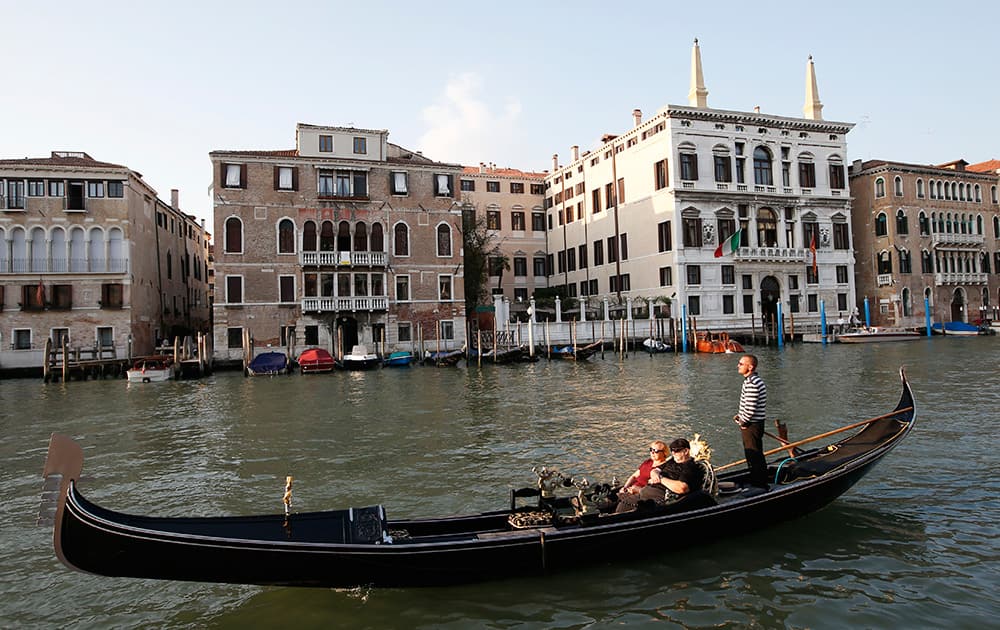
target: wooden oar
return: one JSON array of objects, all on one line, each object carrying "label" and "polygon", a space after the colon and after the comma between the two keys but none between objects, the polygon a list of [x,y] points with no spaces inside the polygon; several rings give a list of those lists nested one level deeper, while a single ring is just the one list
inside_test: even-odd
[{"label": "wooden oar", "polygon": [[[874,422],[883,419],[899,415],[913,410],[913,406],[904,408],[876,417],[862,421],[857,422],[834,430],[790,443],[786,443],[782,446],[769,450],[764,453],[765,457],[787,449],[792,448],[818,440]],[[714,469],[717,472],[725,470],[746,462],[745,458]]]}]

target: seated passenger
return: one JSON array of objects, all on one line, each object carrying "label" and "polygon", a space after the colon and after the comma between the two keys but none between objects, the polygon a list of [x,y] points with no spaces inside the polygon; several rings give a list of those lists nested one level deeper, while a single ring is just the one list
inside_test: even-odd
[{"label": "seated passenger", "polygon": [[703,470],[690,455],[690,442],[684,438],[678,438],[670,443],[670,451],[673,458],[651,471],[649,481],[645,487],[640,491],[639,500],[643,501],[648,500],[658,504],[664,503],[701,488],[703,479]]},{"label": "seated passenger", "polygon": [[640,491],[649,483],[652,470],[667,463],[668,459],[667,452],[667,445],[662,441],[652,441],[649,448],[650,458],[642,462],[639,467],[626,481],[619,493],[616,512],[624,512],[636,509]]}]

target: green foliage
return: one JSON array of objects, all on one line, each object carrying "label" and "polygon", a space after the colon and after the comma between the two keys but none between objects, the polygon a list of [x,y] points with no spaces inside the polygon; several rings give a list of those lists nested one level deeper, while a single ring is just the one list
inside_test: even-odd
[{"label": "green foliage", "polygon": [[494,232],[487,229],[485,217],[477,217],[474,209],[468,208],[463,213],[463,226],[462,231],[464,254],[464,286],[467,315],[473,312],[476,306],[490,304],[489,277],[490,258],[499,259],[501,270],[510,270],[509,258],[500,250],[500,241]]}]

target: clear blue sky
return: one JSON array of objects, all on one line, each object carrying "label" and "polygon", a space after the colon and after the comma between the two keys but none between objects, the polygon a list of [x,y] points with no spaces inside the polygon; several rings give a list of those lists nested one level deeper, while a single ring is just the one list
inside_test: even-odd
[{"label": "clear blue sky", "polygon": [[959,158],[977,162],[1000,157],[996,111],[1000,90],[995,64],[1000,3],[860,2],[702,2],[457,2],[189,2],[87,2],[8,2],[3,12],[0,158],[45,157],[52,150],[82,150],[100,160],[124,164],[138,171],[169,202],[171,187],[180,189],[182,209],[212,223],[210,150],[293,148],[296,122],[389,129],[390,140],[439,160],[473,165],[483,161],[526,170],[548,170],[554,152],[564,161],[572,144],[591,149],[602,133],[628,129],[634,107],[649,115],[666,104],[687,104],[692,39],[699,38],[710,107],[801,117],[807,56],[814,55],[825,119],[858,123],[848,137],[849,159],[881,158],[920,163],[941,163]]}]

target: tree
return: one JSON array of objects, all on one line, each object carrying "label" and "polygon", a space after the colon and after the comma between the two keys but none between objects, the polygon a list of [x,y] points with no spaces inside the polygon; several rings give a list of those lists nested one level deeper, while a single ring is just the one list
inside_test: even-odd
[{"label": "tree", "polygon": [[[500,240],[494,231],[488,229],[485,217],[477,217],[474,208],[467,206],[463,211],[463,220],[462,224],[464,280],[466,307],[466,315],[470,316],[478,305],[488,304],[489,288],[489,267],[491,258],[507,259],[500,247]],[[507,269],[511,268],[507,261]]]}]

